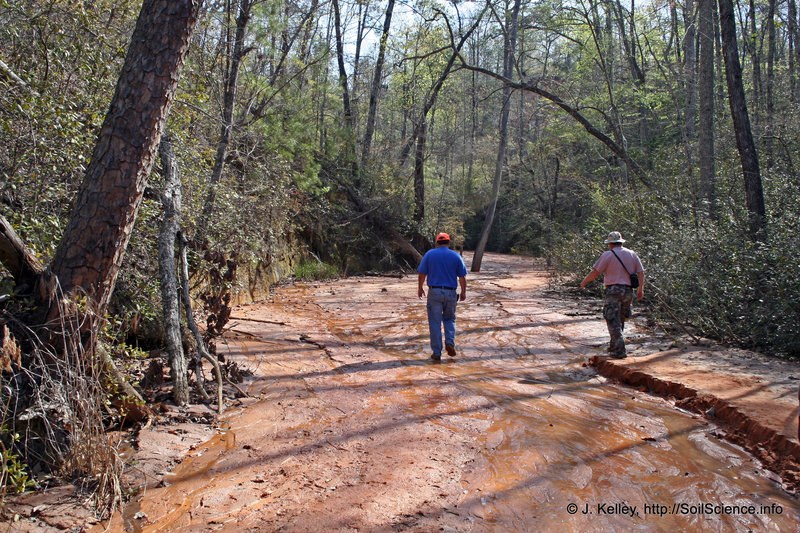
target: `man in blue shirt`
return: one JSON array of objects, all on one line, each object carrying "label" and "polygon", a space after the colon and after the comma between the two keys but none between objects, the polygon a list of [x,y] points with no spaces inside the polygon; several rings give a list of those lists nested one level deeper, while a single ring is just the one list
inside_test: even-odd
[{"label": "man in blue shirt", "polygon": [[428,251],[423,258],[418,268],[419,275],[418,284],[418,297],[422,298],[425,294],[423,287],[426,277],[428,281],[427,312],[430,334],[430,344],[433,351],[431,358],[435,361],[441,360],[442,344],[442,324],[444,324],[445,340],[445,349],[452,358],[456,355],[455,344],[455,333],[456,305],[459,297],[456,292],[457,284],[461,287],[460,300],[464,301],[466,297],[466,268],[460,255],[454,251],[449,249],[450,237],[447,233],[438,233],[436,240],[437,247]]}]

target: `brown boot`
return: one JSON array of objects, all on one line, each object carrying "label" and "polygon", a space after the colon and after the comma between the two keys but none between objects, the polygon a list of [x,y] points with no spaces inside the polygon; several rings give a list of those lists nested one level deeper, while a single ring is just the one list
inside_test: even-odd
[{"label": "brown boot", "polygon": [[445,349],[447,353],[450,357],[455,357],[456,355],[456,350],[453,344],[445,344]]}]

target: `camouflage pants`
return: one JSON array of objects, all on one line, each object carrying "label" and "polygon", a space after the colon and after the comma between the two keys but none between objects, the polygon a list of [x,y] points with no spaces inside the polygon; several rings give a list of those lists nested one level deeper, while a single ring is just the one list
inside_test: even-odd
[{"label": "camouflage pants", "polygon": [[612,285],[606,288],[605,300],[603,310],[603,315],[607,323],[608,329],[610,336],[610,347],[609,351],[614,355],[624,355],[626,351],[624,339],[622,334],[624,327],[625,319],[631,317],[631,306],[633,295],[633,291],[631,287],[620,285]]}]

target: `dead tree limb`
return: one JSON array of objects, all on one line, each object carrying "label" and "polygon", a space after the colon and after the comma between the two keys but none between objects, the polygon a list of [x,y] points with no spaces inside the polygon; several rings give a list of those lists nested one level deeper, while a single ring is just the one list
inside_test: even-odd
[{"label": "dead tree limb", "polygon": [[354,206],[361,216],[363,215],[372,225],[389,235],[391,239],[398,247],[411,255],[419,263],[422,258],[422,254],[402,235],[390,224],[378,215],[375,209],[369,210],[366,205],[356,190],[347,182],[340,178],[336,177],[339,184],[344,190],[349,200]]},{"label": "dead tree limb", "polygon": [[499,80],[510,88],[534,93],[548,100],[563,110],[582,126],[591,135],[607,146],[613,153],[627,164],[635,173],[639,179],[645,186],[652,188],[652,185],[646,177],[645,172],[635,160],[631,158],[627,151],[613,140],[598,129],[574,107],[570,105],[558,96],[540,87],[537,83],[517,82],[491,70],[471,65],[466,62],[457,51],[462,64],[462,68],[480,73]]},{"label": "dead tree limb", "polygon": [[32,290],[45,269],[35,256],[25,245],[8,221],[0,214],[0,261],[9,271],[18,285],[26,285]]},{"label": "dead tree limb", "polygon": [[0,60],[0,71],[4,74],[18,86],[26,92],[33,96],[38,96],[40,95],[27,84],[27,83],[14,73],[14,72],[4,61]]},{"label": "dead tree limb", "polygon": [[[182,232],[178,232],[179,244],[179,252],[181,259],[181,281],[182,293],[186,315],[187,323],[194,336],[197,343],[197,350],[200,355],[211,363],[214,369],[217,381],[218,411],[220,414],[224,412],[223,393],[223,382],[222,373],[218,361],[211,357],[206,348],[205,343],[193,317],[189,288],[188,264],[186,250],[188,242]],[[198,367],[198,373],[202,372]]]},{"label": "dead tree limb", "polygon": [[173,388],[173,399],[177,405],[184,405],[190,402],[186,360],[184,356],[181,336],[178,285],[176,273],[175,254],[175,243],[180,226],[181,212],[181,184],[171,140],[168,135],[163,135],[159,149],[165,181],[161,197],[163,209],[163,220],[158,242],[160,283],[165,329],[166,345]]}]

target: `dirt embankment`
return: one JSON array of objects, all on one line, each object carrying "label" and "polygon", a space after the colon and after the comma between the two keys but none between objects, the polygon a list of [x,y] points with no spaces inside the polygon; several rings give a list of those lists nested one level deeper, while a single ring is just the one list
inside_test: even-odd
[{"label": "dirt embankment", "polygon": [[674,400],[676,406],[700,414],[722,425],[727,439],[742,446],[783,478],[789,488],[796,491],[800,488],[800,444],[798,440],[798,387],[800,383],[800,368],[798,364],[742,350],[717,346],[707,343],[706,346],[686,346],[616,361],[599,355],[589,361],[603,375],[621,382]]}]

